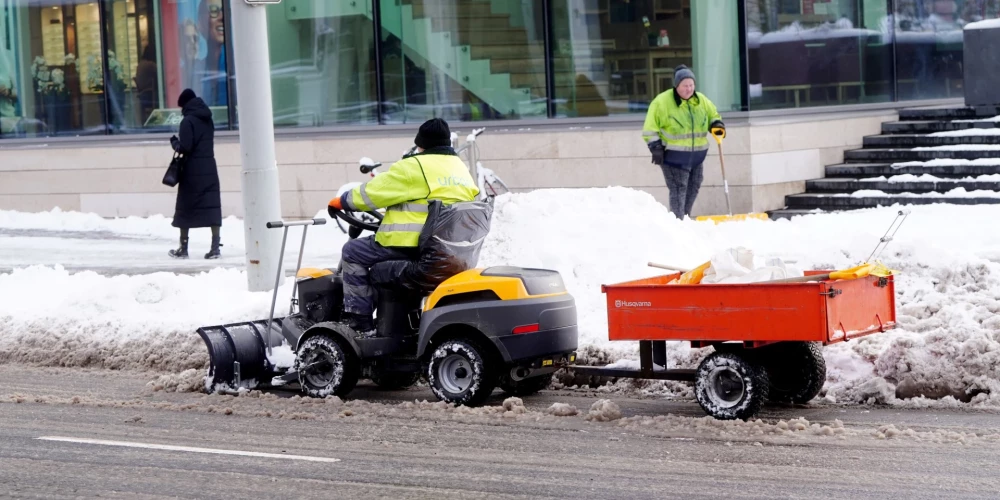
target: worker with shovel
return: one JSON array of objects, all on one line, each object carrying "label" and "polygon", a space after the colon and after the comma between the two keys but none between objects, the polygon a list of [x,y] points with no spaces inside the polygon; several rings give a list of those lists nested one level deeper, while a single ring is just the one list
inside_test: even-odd
[{"label": "worker with shovel", "polygon": [[687,66],[681,65],[674,69],[674,87],[658,95],[649,106],[643,129],[643,136],[652,155],[652,163],[660,165],[668,187],[670,210],[679,219],[689,216],[703,180],[703,164],[709,149],[708,135],[710,131],[717,137],[725,137],[725,127],[715,105],[704,95],[695,91],[695,75]]}]

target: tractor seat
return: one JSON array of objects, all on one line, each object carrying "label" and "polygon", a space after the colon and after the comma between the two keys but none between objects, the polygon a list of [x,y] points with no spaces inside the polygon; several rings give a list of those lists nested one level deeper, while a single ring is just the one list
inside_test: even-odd
[{"label": "tractor seat", "polygon": [[493,207],[489,203],[480,201],[462,202],[446,206],[438,200],[431,200],[429,208],[429,216],[419,237],[418,256],[415,260],[396,260],[377,263],[371,268],[370,279],[373,286],[380,288],[429,294],[441,283],[451,277],[476,266],[482,245],[489,231]]}]

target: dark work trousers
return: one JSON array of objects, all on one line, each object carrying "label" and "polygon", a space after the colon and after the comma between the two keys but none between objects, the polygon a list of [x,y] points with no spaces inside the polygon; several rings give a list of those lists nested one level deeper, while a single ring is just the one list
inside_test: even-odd
[{"label": "dark work trousers", "polygon": [[375,292],[371,285],[369,274],[369,269],[376,263],[395,260],[409,260],[413,258],[413,253],[416,249],[384,247],[375,241],[374,235],[363,238],[351,240],[343,247],[342,257],[343,265],[344,311],[353,314],[371,316],[375,309]]},{"label": "dark work trousers", "polygon": [[680,167],[674,167],[663,163],[661,167],[669,192],[669,203],[671,212],[679,219],[683,219],[685,215],[689,217],[703,181],[703,163],[688,170]]}]

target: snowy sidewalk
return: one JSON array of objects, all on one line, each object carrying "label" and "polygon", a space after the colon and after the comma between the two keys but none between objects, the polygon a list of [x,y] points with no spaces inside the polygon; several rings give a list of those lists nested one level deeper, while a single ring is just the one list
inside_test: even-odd
[{"label": "snowy sidewalk", "polygon": [[[210,245],[210,232],[207,228],[191,230],[189,246],[190,259],[179,260],[169,257],[167,251],[179,246],[177,230],[169,226],[169,220],[144,219],[145,224],[127,224],[111,220],[75,228],[72,221],[66,224],[55,224],[58,214],[45,218],[38,214],[22,214],[16,218],[8,212],[6,218],[0,214],[0,274],[35,265],[60,266],[71,272],[90,271],[106,276],[148,274],[158,272],[182,274],[195,274],[219,268],[244,270],[245,266],[242,221],[228,218],[222,229],[222,259],[208,260],[203,258]],[[336,267],[339,260],[340,248],[347,237],[335,226],[316,226],[310,229],[304,266]],[[294,271],[301,238],[301,228],[290,229],[283,267],[290,273]]]}]

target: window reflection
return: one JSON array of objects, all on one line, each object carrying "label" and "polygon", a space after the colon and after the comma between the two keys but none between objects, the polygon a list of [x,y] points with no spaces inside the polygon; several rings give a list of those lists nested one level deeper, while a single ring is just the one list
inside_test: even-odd
[{"label": "window reflection", "polygon": [[886,101],[892,99],[892,35],[885,25],[887,17],[886,0],[835,0],[803,2],[764,0],[747,0],[747,42],[751,109],[830,105]]},{"label": "window reflection", "polygon": [[893,24],[895,32],[897,60],[896,65],[900,99],[920,99],[962,96],[963,27],[970,22],[1000,17],[1000,0],[931,0],[896,0]]}]

